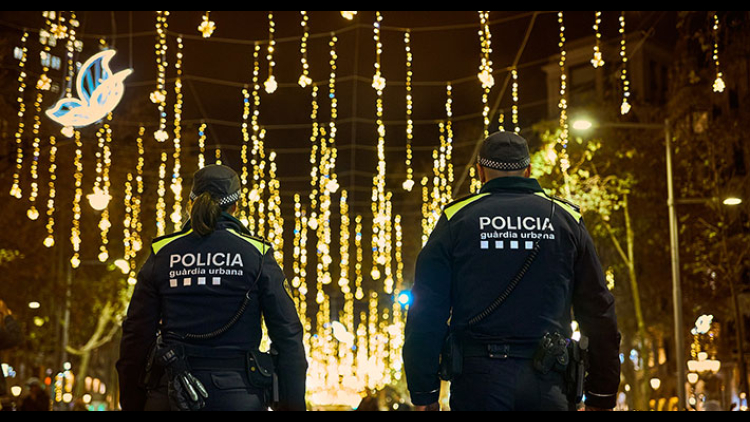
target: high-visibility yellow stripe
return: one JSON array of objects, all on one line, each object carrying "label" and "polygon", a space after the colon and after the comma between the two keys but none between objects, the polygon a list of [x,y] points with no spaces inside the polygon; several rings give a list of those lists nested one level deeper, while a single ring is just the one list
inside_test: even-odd
[{"label": "high-visibility yellow stripe", "polygon": [[178,239],[186,236],[192,233],[192,228],[186,232],[182,234],[160,240],[152,244],[152,248],[155,255],[159,252],[160,248],[161,249],[168,244]]},{"label": "high-visibility yellow stripe", "polygon": [[551,201],[553,201],[570,214],[575,218],[577,222],[581,223],[580,222],[582,218],[582,214],[574,209],[575,208],[564,202],[548,196],[542,192],[537,192],[536,195]]},{"label": "high-visibility yellow stripe", "polygon": [[449,220],[459,211],[466,206],[478,200],[490,195],[488,192],[483,194],[476,195],[454,204],[445,209],[444,212],[448,220]]},{"label": "high-visibility yellow stripe", "polygon": [[270,248],[270,247],[262,242],[256,240],[242,235],[234,230],[228,228],[228,231],[232,233],[238,237],[254,246],[261,254],[265,254]]}]

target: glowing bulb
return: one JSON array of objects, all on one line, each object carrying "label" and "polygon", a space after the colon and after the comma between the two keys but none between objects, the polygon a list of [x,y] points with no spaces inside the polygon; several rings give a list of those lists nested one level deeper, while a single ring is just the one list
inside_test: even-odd
[{"label": "glowing bulb", "polygon": [[355,11],[342,11],[340,12],[342,16],[342,17],[348,20],[353,20],[353,19],[357,14],[359,12]]},{"label": "glowing bulb", "polygon": [[97,187],[98,188],[94,188],[94,192],[86,196],[90,205],[94,210],[99,211],[106,209],[111,199],[111,196],[104,192],[104,191]]},{"label": "glowing bulb", "polygon": [[298,83],[299,85],[304,88],[305,87],[310,86],[312,83],[313,82],[311,78],[305,75],[301,75],[298,81]]},{"label": "glowing bulb", "polygon": [[98,256],[98,260],[101,262],[106,262],[109,257],[108,253],[106,251],[102,251]]},{"label": "glowing bulb", "polygon": [[43,243],[45,247],[49,248],[53,246],[54,246],[54,239],[52,236],[48,236],[44,241]]},{"label": "glowing bulb", "polygon": [[372,87],[377,90],[379,91],[384,89],[386,85],[386,80],[381,74],[377,73],[373,78],[373,80]]},{"label": "glowing bulb", "polygon": [[731,205],[729,206],[739,205],[743,203],[742,199],[734,197],[729,197],[731,198],[726,198],[723,202],[724,205]]},{"label": "glowing bulb", "polygon": [[75,129],[73,127],[69,126],[66,126],[61,129],[61,134],[67,137],[67,138],[71,138],[73,137],[75,133]]},{"label": "glowing bulb", "polygon": [[76,256],[75,256],[70,259],[71,264],[72,268],[77,268],[79,267],[81,262],[79,258]]},{"label": "glowing bulb", "polygon": [[159,142],[164,142],[168,139],[169,135],[168,134],[165,130],[161,129],[158,129],[154,134],[154,138]]},{"label": "glowing bulb", "polygon": [[410,179],[405,181],[404,181],[402,185],[403,189],[409,192],[411,192],[415,184],[414,180]]},{"label": "glowing bulb", "polygon": [[717,93],[721,93],[725,90],[726,86],[724,81],[723,81],[721,73],[719,73],[719,74],[714,82],[713,87],[713,91]]},{"label": "glowing bulb", "polygon": [[624,115],[628,114],[631,109],[631,105],[628,102],[626,98],[622,103],[621,106],[621,114]]},{"label": "glowing bulb", "polygon": [[39,216],[39,213],[37,209],[36,211],[36,208],[32,206],[27,212],[27,217],[32,220],[36,220]]},{"label": "glowing bulb", "polygon": [[130,270],[130,266],[128,262],[124,259],[119,259],[114,262],[114,266],[118,268],[123,274],[128,274]]},{"label": "glowing bulb", "polygon": [[264,83],[264,86],[267,93],[270,94],[274,93],[277,89],[278,88],[278,84],[276,81],[275,76],[271,75]]},{"label": "glowing bulb", "polygon": [[150,95],[150,99],[154,104],[158,104],[164,102],[166,98],[166,96],[163,90],[154,90]]},{"label": "glowing bulb", "polygon": [[209,20],[209,16],[208,13],[202,17],[204,18],[198,28],[199,32],[201,32],[204,38],[209,38],[213,33],[216,27],[215,22]]},{"label": "glowing bulb", "polygon": [[482,82],[482,87],[486,89],[488,89],[494,86],[494,78],[488,69],[483,69],[478,75],[479,80]]}]

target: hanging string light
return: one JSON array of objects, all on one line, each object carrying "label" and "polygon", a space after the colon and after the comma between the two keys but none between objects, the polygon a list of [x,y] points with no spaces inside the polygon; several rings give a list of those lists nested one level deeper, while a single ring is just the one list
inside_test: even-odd
[{"label": "hanging string light", "polygon": [[519,108],[519,93],[518,72],[516,68],[511,70],[512,76],[512,98],[513,102],[512,109],[512,122],[514,126],[514,133],[520,133],[519,120],[519,114],[518,116]]},{"label": "hanging string light", "polygon": [[[167,224],[166,219],[166,203],[165,199],[166,191],[166,182],[167,164],[168,156],[166,151],[161,151],[161,161],[159,167],[159,178],[157,190],[156,219],[157,237],[162,236],[166,234],[166,228]],[[217,155],[217,164],[220,164],[219,155]]]},{"label": "hanging string light", "polygon": [[50,144],[49,169],[49,180],[48,184],[49,188],[49,195],[47,205],[47,216],[48,220],[46,228],[48,234],[43,243],[47,247],[49,248],[55,245],[54,236],[54,214],[55,210],[56,184],[56,153],[57,151],[56,140],[54,136],[50,136],[49,140]]},{"label": "hanging string light", "polygon": [[[74,52],[78,41],[76,41],[76,28],[80,25],[76,17],[76,13],[72,10],[69,22],[71,26],[68,32],[68,41],[66,44],[66,60],[68,64],[68,70],[65,79],[65,94],[67,98],[72,98],[72,92],[74,76],[75,76],[76,66],[74,59]],[[61,129],[61,133],[65,136],[69,138],[73,137],[74,133],[73,127],[67,126]]]},{"label": "hanging string light", "polygon": [[26,87],[26,73],[25,69],[28,49],[26,44],[28,37],[28,32],[24,32],[21,41],[21,54],[19,67],[20,71],[18,79],[18,89],[17,100],[19,108],[18,114],[19,122],[15,133],[16,155],[16,161],[15,170],[13,176],[13,183],[10,191],[10,195],[18,199],[22,199],[22,190],[20,186],[20,178],[23,167],[23,144],[22,140],[25,126],[24,119],[26,108],[24,101],[24,95]]},{"label": "hanging string light", "polygon": [[358,12],[356,11],[340,11],[340,13],[342,16],[344,18],[348,20],[353,20],[355,16],[356,16]]},{"label": "hanging string light", "polygon": [[300,11],[302,19],[301,25],[303,28],[303,34],[300,45],[301,61],[302,72],[298,82],[299,85],[304,88],[311,85],[313,81],[309,76],[309,64],[307,58],[307,44],[309,37],[309,26],[308,24],[309,18],[306,11]]},{"label": "hanging string light", "polygon": [[81,234],[80,227],[81,211],[81,202],[83,195],[82,183],[83,175],[83,157],[82,152],[83,144],[81,140],[80,131],[76,130],[74,134],[76,149],[74,159],[74,180],[75,192],[72,209],[73,211],[73,218],[71,228],[71,236],[70,238],[73,249],[73,255],[70,261],[72,268],[77,268],[80,264],[80,256]]},{"label": "hanging string light", "polygon": [[714,22],[713,29],[714,45],[713,54],[713,58],[715,65],[716,71],[716,75],[715,80],[713,84],[713,91],[717,93],[722,93],[726,87],[725,83],[723,79],[723,74],[720,69],[719,52],[719,35],[720,23],[718,15],[718,12],[715,12],[713,18]]},{"label": "hanging string light", "polygon": [[489,136],[489,113],[490,111],[488,101],[490,91],[494,84],[494,78],[492,74],[492,63],[490,56],[492,51],[491,46],[491,35],[489,27],[489,11],[478,11],[479,15],[481,27],[479,32],[482,55],[481,63],[479,69],[478,77],[484,90],[482,99],[483,107],[484,137]]},{"label": "hanging string light", "polygon": [[601,49],[601,41],[602,35],[600,31],[600,28],[602,12],[597,10],[595,13],[595,22],[593,26],[594,32],[595,32],[596,42],[594,49],[593,57],[591,61],[593,67],[596,68],[603,67],[605,64],[602,54]]},{"label": "hanging string light", "polygon": [[621,48],[620,53],[622,60],[621,81],[622,79],[623,98],[620,110],[621,115],[627,115],[631,109],[631,106],[628,101],[630,96],[630,83],[627,74],[628,71],[627,66],[628,62],[626,44],[626,34],[625,30],[626,24],[624,10],[619,17],[621,40]]},{"label": "hanging string light", "polygon": [[336,161],[337,149],[336,145],[337,131],[338,107],[338,102],[336,82],[338,56],[336,50],[338,39],[334,34],[330,42],[331,51],[329,64],[331,69],[329,77],[329,84],[330,114],[328,146],[326,150],[329,154],[326,154],[328,169],[326,173],[329,176],[325,184],[320,187],[323,188],[331,194],[335,193],[339,187],[337,180],[336,167]]},{"label": "hanging string light", "polygon": [[415,183],[413,179],[412,157],[413,123],[412,116],[413,112],[412,81],[413,74],[412,65],[413,58],[411,50],[411,42],[410,31],[406,30],[404,37],[406,56],[406,117],[407,121],[406,128],[406,179],[402,185],[403,189],[409,192],[411,191]]},{"label": "hanging string light", "polygon": [[[136,144],[138,151],[138,160],[136,166],[136,173],[135,182],[136,190],[135,194],[130,201],[131,211],[131,216],[129,224],[130,233],[129,246],[129,258],[127,253],[125,259],[129,262],[130,266],[128,281],[129,285],[134,285],[137,280],[137,264],[135,258],[136,254],[142,250],[143,242],[141,236],[142,229],[141,212],[141,204],[144,188],[143,177],[143,170],[145,162],[144,158],[145,152],[143,144],[143,137],[145,133],[145,127],[140,127],[138,136],[136,140]],[[130,181],[130,173],[128,178]]]},{"label": "hanging string light", "polygon": [[199,128],[198,133],[199,154],[198,157],[198,168],[201,169],[205,166],[205,151],[206,131],[206,127],[207,127],[206,123],[202,123]]},{"label": "hanging string light", "polygon": [[378,159],[377,172],[373,179],[372,197],[373,225],[372,247],[373,251],[373,266],[371,275],[374,280],[378,280],[382,274],[378,266],[385,266],[387,259],[385,252],[386,242],[386,227],[391,218],[387,213],[387,203],[385,189],[386,180],[385,141],[386,130],[383,119],[383,90],[385,86],[385,79],[381,76],[380,55],[382,51],[382,44],[380,40],[380,27],[382,20],[380,13],[376,11],[376,21],[373,26],[376,51],[375,75],[373,79],[373,86],[377,91],[376,108],[376,120],[378,136],[377,149]]},{"label": "hanging string light", "polygon": [[567,79],[566,62],[567,54],[565,48],[566,39],[565,35],[564,16],[562,10],[558,14],[558,20],[560,31],[559,37],[560,57],[559,63],[561,76],[560,97],[558,107],[560,111],[560,135],[557,143],[562,147],[562,151],[560,155],[561,159],[561,166],[563,174],[566,174],[570,166],[567,151],[569,131],[567,111]]},{"label": "hanging string light", "polygon": [[268,77],[264,84],[265,89],[268,94],[274,93],[278,87],[275,77],[273,74],[273,70],[275,66],[274,56],[275,46],[276,42],[274,38],[275,30],[275,24],[273,14],[273,12],[268,12],[269,39],[267,49],[268,71]]},{"label": "hanging string light", "polygon": [[107,120],[104,124],[102,134],[104,138],[103,146],[102,157],[104,163],[101,175],[102,192],[104,196],[108,198],[107,203],[102,212],[101,218],[98,226],[101,232],[101,240],[100,251],[98,258],[100,262],[105,262],[109,258],[108,247],[108,232],[111,227],[111,223],[109,219],[109,212],[108,205],[111,199],[110,192],[110,180],[109,175],[111,164],[111,152],[110,148],[112,137],[112,130],[110,124],[112,117],[111,113],[107,116]]},{"label": "hanging string light", "polygon": [[340,267],[338,284],[341,292],[346,298],[351,297],[351,292],[349,276],[350,266],[349,256],[350,234],[350,222],[347,190],[342,190],[340,200],[340,214],[341,218],[339,242]]},{"label": "hanging string light", "polygon": [[358,214],[355,218],[355,248],[356,252],[355,275],[355,299],[360,300],[364,299],[364,292],[362,287],[363,275],[363,258],[362,239],[363,235],[362,216]]},{"label": "hanging string light", "polygon": [[251,112],[250,108],[250,93],[247,88],[244,88],[242,92],[243,96],[243,112],[242,116],[243,122],[241,126],[242,137],[243,141],[241,149],[241,155],[242,167],[240,179],[241,183],[242,193],[240,205],[240,220],[247,226],[249,222],[247,215],[248,207],[248,196],[249,194],[248,179],[249,174],[248,169],[248,151],[250,136],[248,129],[248,125],[249,117]]},{"label": "hanging string light", "polygon": [[174,140],[173,138],[174,149],[173,158],[174,158],[171,187],[174,197],[173,209],[170,218],[174,226],[174,232],[180,231],[182,224],[182,187],[181,164],[181,119],[183,103],[182,84],[182,72],[183,46],[182,37],[177,37],[177,49],[175,67],[176,73],[175,86],[174,123]]},{"label": "hanging string light", "polygon": [[276,152],[272,150],[269,156],[269,166],[268,183],[269,195],[267,208],[269,227],[267,239],[272,243],[274,250],[274,257],[283,269],[283,253],[284,249],[283,230],[284,221],[281,209],[282,202],[280,192],[280,182],[277,177]]},{"label": "hanging string light", "polygon": [[309,161],[311,165],[310,179],[311,181],[311,191],[309,197],[310,208],[312,212],[310,222],[314,220],[317,221],[315,218],[315,211],[317,206],[318,184],[318,173],[319,167],[317,164],[317,157],[318,147],[317,142],[320,131],[317,119],[319,106],[317,101],[318,89],[317,85],[313,85],[312,90],[312,103],[311,110],[312,132],[310,137],[311,149],[310,157]]},{"label": "hanging string light", "polygon": [[201,24],[198,27],[198,31],[202,34],[203,38],[210,38],[216,28],[215,22],[210,20],[210,11],[206,11],[205,15],[203,15]]},{"label": "hanging string light", "polygon": [[381,40],[380,26],[383,19],[380,12],[376,10],[376,20],[373,25],[373,30],[376,47],[375,73],[373,77],[372,87],[377,91],[382,91],[386,85],[386,79],[382,76],[381,69],[381,55],[383,46]]},{"label": "hanging string light", "polygon": [[158,129],[154,134],[154,138],[159,142],[164,142],[169,138],[166,128],[167,121],[166,116],[166,95],[167,97],[166,84],[167,52],[167,34],[168,24],[167,19],[169,15],[169,11],[157,11],[156,22],[157,41],[155,47],[157,70],[157,83],[156,90],[150,94],[150,98],[153,103],[158,105],[160,123]]}]

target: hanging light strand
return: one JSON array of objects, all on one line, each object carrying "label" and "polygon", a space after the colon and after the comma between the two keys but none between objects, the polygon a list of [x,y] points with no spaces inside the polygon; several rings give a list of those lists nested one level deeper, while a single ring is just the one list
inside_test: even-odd
[{"label": "hanging light strand", "polygon": [[713,58],[716,70],[716,75],[715,80],[713,84],[713,91],[717,93],[723,93],[726,87],[723,77],[723,74],[720,68],[719,53],[719,41],[720,35],[719,31],[720,27],[720,23],[718,15],[718,12],[715,12],[713,16],[714,25],[713,26],[713,33],[714,41]]},{"label": "hanging light strand", "polygon": [[167,34],[168,24],[167,19],[169,15],[169,11],[156,11],[156,24],[157,40],[155,44],[155,50],[157,69],[157,83],[156,90],[150,94],[151,101],[158,106],[159,116],[159,128],[154,134],[154,138],[159,142],[165,142],[169,136],[166,130],[167,121],[166,116],[166,99],[167,95],[166,86],[167,52]]},{"label": "hanging light strand", "polygon": [[519,120],[519,92],[518,71],[515,67],[511,72],[512,76],[512,98],[513,102],[512,109],[512,122],[514,126],[514,133],[520,133]]},{"label": "hanging light strand", "polygon": [[411,38],[410,31],[406,30],[404,37],[406,56],[406,117],[407,121],[406,126],[406,179],[402,185],[403,189],[410,192],[414,186],[412,162],[413,154],[412,145],[414,124],[413,126],[413,102],[412,79],[413,75],[412,64],[413,58],[411,48]]},{"label": "hanging light strand", "polygon": [[382,76],[381,67],[381,57],[383,50],[383,45],[381,41],[381,24],[383,19],[380,12],[376,10],[376,20],[373,25],[373,31],[376,50],[376,60],[374,65],[375,71],[373,78],[372,87],[377,91],[382,91],[386,85],[386,79]]},{"label": "hanging light strand", "polygon": [[205,160],[205,152],[206,130],[207,127],[206,123],[202,123],[199,128],[198,133],[198,143],[199,147],[198,164],[198,168],[201,169],[205,166],[206,161]]},{"label": "hanging light strand", "polygon": [[76,147],[74,159],[74,179],[75,193],[72,206],[73,216],[71,227],[71,244],[73,248],[73,255],[70,261],[72,268],[77,268],[80,264],[80,251],[81,239],[80,222],[82,209],[81,208],[81,203],[83,195],[82,183],[83,175],[83,158],[82,151],[83,145],[81,138],[80,131],[75,130],[74,134],[75,144]]},{"label": "hanging light strand", "polygon": [[17,100],[19,109],[18,114],[19,122],[15,133],[16,155],[16,161],[15,170],[13,176],[13,183],[10,191],[10,195],[18,199],[22,199],[22,190],[20,186],[20,179],[23,168],[23,162],[24,152],[22,139],[25,127],[24,118],[26,107],[24,101],[24,95],[26,87],[26,72],[25,68],[27,60],[28,49],[27,48],[28,32],[24,32],[21,41],[21,54],[19,67],[20,69],[18,80],[18,89]]},{"label": "hanging light strand", "polygon": [[489,11],[478,11],[479,15],[481,27],[479,32],[482,55],[481,63],[478,76],[484,90],[482,98],[483,108],[483,113],[484,133],[485,139],[489,134],[489,127],[490,123],[489,118],[490,109],[489,104],[489,96],[491,89],[494,85],[494,78],[492,74],[492,62],[490,55],[492,51],[491,46],[491,35],[489,27]]},{"label": "hanging light strand", "polygon": [[50,136],[49,140],[50,144],[49,167],[49,180],[48,184],[49,188],[49,195],[47,205],[47,222],[46,229],[48,234],[43,243],[46,247],[50,248],[55,244],[54,235],[54,228],[55,222],[54,218],[56,190],[56,156],[57,148],[55,136]]},{"label": "hanging light strand", "polygon": [[177,37],[177,49],[175,66],[176,74],[175,84],[174,125],[174,137],[173,141],[174,147],[174,151],[173,155],[174,161],[173,165],[171,189],[174,197],[173,209],[170,218],[174,226],[174,232],[180,231],[182,224],[182,189],[181,162],[181,122],[183,102],[182,85],[182,72],[183,46],[182,37]]},{"label": "hanging light strand", "polygon": [[621,115],[627,115],[632,108],[629,102],[630,92],[630,83],[628,79],[628,62],[626,42],[626,34],[625,27],[626,29],[625,13],[623,10],[619,18],[620,25],[621,43],[620,55],[622,60],[621,76],[623,96],[622,103],[620,109]]},{"label": "hanging light strand", "polygon": [[605,64],[602,54],[601,49],[601,41],[602,35],[600,29],[602,13],[601,11],[595,11],[595,22],[593,28],[595,33],[596,43],[595,42],[593,57],[591,61],[593,67],[596,68],[603,67]]},{"label": "hanging light strand", "polygon": [[301,76],[299,77],[298,84],[304,88],[311,85],[313,81],[309,76],[309,66],[307,54],[308,41],[309,37],[309,18],[306,11],[300,11],[301,17],[302,18],[301,25],[303,29],[303,35],[300,43],[301,63]]},{"label": "hanging light strand", "polygon": [[268,73],[268,77],[264,84],[265,89],[268,94],[274,93],[278,87],[278,84],[273,73],[275,65],[274,56],[276,42],[275,39],[275,25],[273,12],[268,12],[268,27],[269,37],[267,49]]},{"label": "hanging light strand", "polygon": [[567,100],[568,96],[567,89],[567,79],[566,60],[567,56],[566,49],[566,42],[564,20],[564,16],[562,10],[558,14],[558,20],[560,31],[559,37],[560,57],[559,64],[561,77],[560,92],[560,98],[558,106],[560,113],[560,135],[558,139],[558,143],[562,148],[561,155],[561,167],[563,174],[566,174],[570,166],[567,151],[569,132],[567,109]]}]

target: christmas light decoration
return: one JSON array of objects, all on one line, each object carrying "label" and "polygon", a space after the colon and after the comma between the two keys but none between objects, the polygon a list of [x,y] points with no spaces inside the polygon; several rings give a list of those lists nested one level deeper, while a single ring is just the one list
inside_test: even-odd
[{"label": "christmas light decoration", "polygon": [[54,237],[54,226],[55,222],[54,218],[56,190],[56,156],[57,148],[55,136],[50,136],[49,141],[50,145],[49,166],[49,180],[48,184],[49,188],[49,195],[47,205],[47,222],[46,229],[48,234],[43,243],[45,246],[49,248],[53,246],[55,242]]},{"label": "christmas light decoration", "polygon": [[567,148],[569,139],[569,127],[567,111],[567,100],[568,96],[567,87],[567,77],[566,62],[567,54],[565,48],[566,42],[564,20],[564,16],[562,10],[558,14],[558,20],[560,31],[559,37],[560,57],[559,64],[561,77],[560,94],[560,99],[558,105],[560,112],[560,135],[558,139],[558,143],[562,149],[560,155],[561,159],[560,161],[563,174],[567,174],[570,165],[567,152]]},{"label": "christmas light decoration", "polygon": [[348,20],[353,20],[355,16],[356,16],[358,12],[356,11],[341,11],[340,13],[342,16],[343,17]]},{"label": "christmas light decoration", "polygon": [[630,91],[630,83],[627,74],[628,70],[627,67],[628,61],[626,43],[626,34],[625,30],[626,24],[624,10],[619,17],[621,40],[621,46],[620,55],[622,59],[622,66],[621,75],[623,94],[622,104],[620,110],[622,116],[628,114],[632,107],[629,103]]},{"label": "christmas light decoration", "polygon": [[304,88],[311,85],[313,81],[309,76],[309,64],[307,58],[307,44],[309,37],[309,26],[308,24],[309,18],[306,11],[302,11],[300,12],[302,19],[301,25],[303,28],[303,35],[300,44],[301,62],[302,72],[297,84]]},{"label": "christmas light decoration", "polygon": [[203,15],[201,24],[198,27],[198,31],[202,34],[203,38],[210,38],[216,28],[215,22],[210,20],[210,11],[206,11],[205,15]]},{"label": "christmas light decoration", "polygon": [[268,12],[269,39],[267,49],[268,71],[268,77],[264,84],[265,89],[268,94],[274,93],[278,87],[275,77],[273,74],[273,70],[275,66],[274,56],[275,46],[276,42],[274,38],[275,30],[275,26],[273,12]]},{"label": "christmas light decoration", "polygon": [[205,149],[206,133],[206,129],[207,125],[204,123],[202,123],[199,128],[198,133],[199,154],[198,157],[198,168],[201,169],[205,166]]},{"label": "christmas light decoration", "polygon": [[713,52],[713,58],[715,65],[716,71],[716,75],[715,80],[713,84],[713,91],[717,93],[722,93],[726,87],[725,83],[723,79],[723,74],[720,69],[719,52],[719,35],[720,23],[719,18],[717,13],[714,13],[713,19],[714,23],[713,28],[714,45]]},{"label": "christmas light decoration", "polygon": [[18,199],[22,199],[22,190],[20,186],[20,178],[23,167],[23,135],[25,126],[24,119],[26,108],[24,101],[24,95],[26,87],[26,78],[27,74],[25,69],[28,49],[26,44],[28,39],[28,32],[24,32],[21,41],[21,54],[19,67],[20,71],[18,79],[18,89],[17,100],[19,108],[18,114],[19,122],[15,133],[16,155],[16,163],[13,178],[13,183],[10,191],[10,195]]},{"label": "christmas light decoration", "polygon": [[175,66],[176,74],[175,84],[174,125],[174,136],[173,140],[174,150],[173,157],[174,161],[170,188],[174,196],[173,208],[170,218],[173,224],[175,232],[180,231],[182,224],[182,187],[181,164],[181,129],[183,99],[182,88],[182,73],[183,47],[182,37],[177,37],[177,49]]},{"label": "christmas light decoration", "polygon": [[375,73],[373,77],[372,87],[377,91],[382,92],[386,85],[386,79],[382,76],[381,69],[381,58],[383,46],[381,40],[380,27],[383,19],[380,12],[376,10],[376,20],[373,25],[373,30],[376,49]]},{"label": "christmas light decoration", "polygon": [[156,11],[156,22],[157,41],[155,47],[157,70],[157,83],[156,90],[151,93],[150,98],[153,103],[158,105],[160,123],[158,129],[154,134],[154,138],[159,142],[165,142],[168,138],[168,134],[166,130],[166,94],[167,96],[166,87],[167,51],[167,35],[169,11]]},{"label": "christmas light decoration", "polygon": [[480,64],[478,77],[484,89],[487,90],[494,86],[494,78],[492,74],[492,61],[489,56],[492,52],[491,45],[491,35],[489,27],[489,11],[478,11],[479,15],[481,27],[479,32],[482,55],[481,66]]},{"label": "christmas light decoration", "polygon": [[516,68],[511,70],[512,78],[512,98],[513,102],[512,109],[512,122],[514,126],[514,133],[520,133],[519,120],[518,112],[519,110],[519,93],[518,72]]},{"label": "christmas light decoration", "polygon": [[75,169],[74,178],[75,193],[72,207],[73,213],[73,218],[71,228],[71,236],[70,238],[73,249],[73,255],[70,261],[72,268],[77,268],[80,264],[80,249],[81,241],[80,222],[82,209],[80,205],[83,195],[82,183],[83,175],[83,157],[82,152],[83,144],[81,140],[80,131],[75,130],[74,136],[76,148],[74,160],[74,165]]},{"label": "christmas light decoration", "polygon": [[593,67],[596,68],[603,67],[605,64],[602,54],[601,49],[601,39],[602,35],[600,31],[600,28],[602,12],[597,10],[595,13],[595,22],[593,26],[594,32],[595,32],[596,42],[594,49],[593,57],[591,61]]},{"label": "christmas light decoration", "polygon": [[412,117],[413,111],[412,82],[413,73],[412,66],[413,57],[411,50],[411,42],[410,31],[406,30],[404,37],[406,56],[406,117],[407,121],[406,126],[406,179],[402,185],[403,189],[410,192],[412,190],[415,183],[413,179],[412,158],[413,153],[412,149],[413,131],[413,121]]}]

